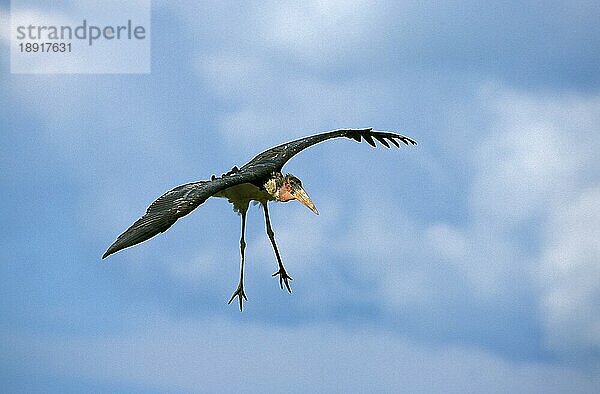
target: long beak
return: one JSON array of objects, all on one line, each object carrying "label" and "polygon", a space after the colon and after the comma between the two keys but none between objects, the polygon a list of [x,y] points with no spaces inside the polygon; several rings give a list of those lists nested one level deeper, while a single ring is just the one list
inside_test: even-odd
[{"label": "long beak", "polygon": [[302,187],[298,187],[293,191],[293,195],[295,198],[297,200],[317,215],[319,215],[319,213],[317,209],[312,201],[308,195],[304,190]]}]

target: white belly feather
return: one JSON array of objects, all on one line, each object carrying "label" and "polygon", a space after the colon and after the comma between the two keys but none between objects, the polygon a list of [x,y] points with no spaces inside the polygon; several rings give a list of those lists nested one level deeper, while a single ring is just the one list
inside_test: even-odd
[{"label": "white belly feather", "polygon": [[213,195],[214,197],[225,198],[234,205],[234,210],[238,212],[242,209],[246,209],[250,201],[257,201],[263,203],[274,200],[274,199],[270,194],[265,191],[260,189],[254,185],[249,183],[243,183],[223,190]]}]

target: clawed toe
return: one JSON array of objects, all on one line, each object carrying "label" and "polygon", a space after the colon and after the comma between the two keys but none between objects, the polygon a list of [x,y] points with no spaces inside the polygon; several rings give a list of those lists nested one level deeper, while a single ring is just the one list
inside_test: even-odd
[{"label": "clawed toe", "polygon": [[243,289],[243,285],[239,285],[237,289],[233,294],[231,298],[228,302],[229,305],[232,302],[236,296],[239,298],[239,303],[240,311],[244,310],[243,309],[243,300],[247,300],[247,298]]},{"label": "clawed toe", "polygon": [[285,283],[285,286],[289,293],[291,293],[291,289],[289,284],[289,280],[293,280],[293,278],[287,274],[287,273],[283,267],[278,270],[280,271],[275,272],[272,276],[276,277],[275,276],[279,275],[279,279],[280,287],[282,290]]}]

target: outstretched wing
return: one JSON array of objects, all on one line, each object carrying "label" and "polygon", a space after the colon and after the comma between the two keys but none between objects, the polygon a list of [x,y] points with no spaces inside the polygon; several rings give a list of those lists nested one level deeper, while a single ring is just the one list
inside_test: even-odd
[{"label": "outstretched wing", "polygon": [[267,167],[274,171],[281,171],[283,165],[295,155],[305,149],[311,146],[329,139],[341,137],[351,138],[359,142],[364,139],[368,143],[374,147],[376,146],[375,139],[386,147],[390,149],[390,142],[397,147],[400,147],[399,141],[407,145],[411,144],[416,146],[416,141],[406,136],[391,132],[375,131],[369,128],[363,129],[341,129],[314,135],[293,141],[274,147],[263,152],[258,155],[241,168],[243,169],[260,166]]},{"label": "outstretched wing", "polygon": [[165,193],[151,204],[144,215],[130,226],[126,231],[122,233],[103,255],[103,259],[120,250],[137,244],[165,231],[170,227],[180,218],[188,214],[217,192],[238,184],[253,182],[262,175],[259,171],[241,170],[229,172],[221,177],[215,177],[209,181],[202,181],[185,184],[177,187]]},{"label": "outstretched wing", "polygon": [[280,171],[284,164],[292,157],[301,151],[317,143],[333,138],[344,137],[351,138],[359,142],[363,139],[372,146],[376,147],[375,140],[389,148],[390,142],[399,148],[399,141],[407,145],[417,143],[410,138],[396,133],[375,131],[368,129],[342,129],[306,137],[271,148],[261,153],[237,171],[232,171],[218,178],[214,178],[209,181],[194,182],[179,186],[165,193],[150,205],[145,214],[120,235],[104,254],[102,259],[120,250],[137,244],[165,231],[170,227],[180,218],[188,214],[210,197],[222,190],[243,183],[256,183],[267,178],[275,171]]}]

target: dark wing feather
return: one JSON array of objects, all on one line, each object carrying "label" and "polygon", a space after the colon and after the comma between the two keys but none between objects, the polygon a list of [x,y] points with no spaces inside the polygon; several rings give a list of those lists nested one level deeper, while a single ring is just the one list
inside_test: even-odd
[{"label": "dark wing feather", "polygon": [[142,242],[168,229],[180,218],[188,214],[217,192],[238,184],[247,183],[259,184],[267,179],[274,171],[280,171],[285,163],[300,151],[325,140],[341,137],[351,138],[359,142],[363,139],[372,146],[376,146],[373,138],[388,148],[391,141],[397,148],[400,141],[408,145],[417,143],[410,138],[396,133],[375,131],[368,129],[342,129],[310,136],[286,143],[267,150],[258,155],[239,170],[235,169],[219,178],[214,177],[209,181],[200,181],[179,186],[165,193],[150,205],[145,214],[120,235],[104,254],[102,259],[120,250]]},{"label": "dark wing feather", "polygon": [[220,177],[205,181],[194,182],[179,186],[165,193],[151,204],[144,215],[123,232],[101,257],[104,258],[120,250],[137,244],[165,231],[170,227],[180,218],[188,214],[217,192],[238,184],[254,182],[262,175],[259,171],[241,171],[231,172]]},{"label": "dark wing feather", "polygon": [[267,167],[272,171],[281,171],[283,165],[295,155],[301,151],[311,146],[329,139],[341,137],[351,138],[359,142],[363,139],[372,146],[376,146],[374,138],[383,145],[389,148],[390,146],[388,142],[392,142],[396,147],[400,147],[398,141],[400,141],[407,145],[411,144],[416,146],[416,141],[404,135],[389,132],[375,131],[370,128],[364,129],[342,129],[323,133],[303,138],[283,144],[267,150],[258,155],[242,168],[243,169],[261,165]]}]

